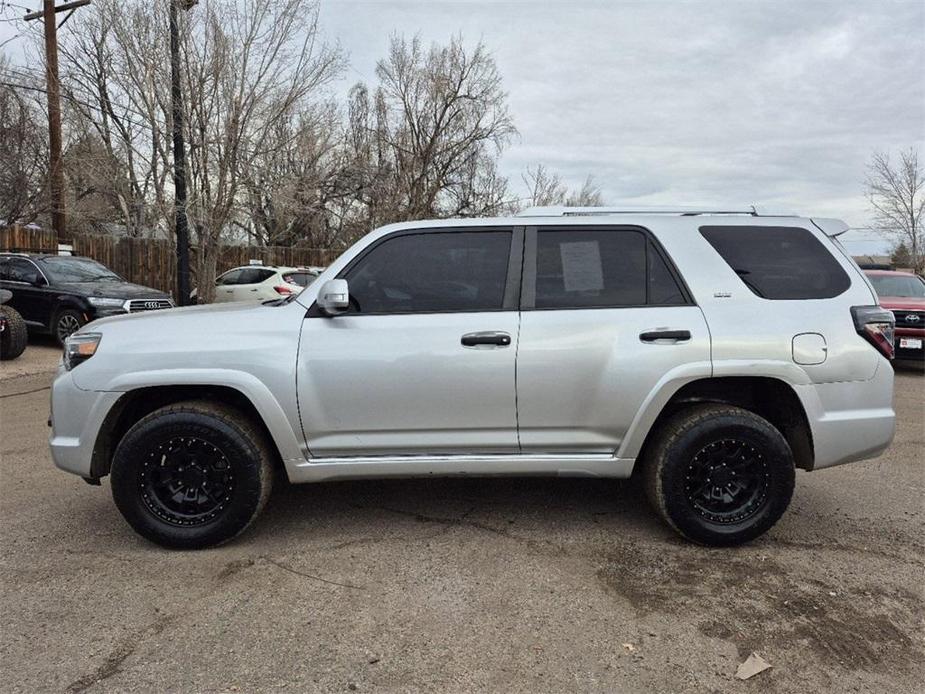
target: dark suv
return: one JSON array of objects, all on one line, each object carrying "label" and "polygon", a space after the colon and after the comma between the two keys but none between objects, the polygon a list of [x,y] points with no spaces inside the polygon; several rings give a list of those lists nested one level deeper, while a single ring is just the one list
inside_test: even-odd
[{"label": "dark suv", "polygon": [[83,257],[36,254],[0,253],[0,287],[10,290],[13,295],[8,304],[20,313],[30,330],[51,334],[61,342],[86,323],[100,317],[172,307],[173,303],[169,295],[154,289],[130,283],[96,261]]}]

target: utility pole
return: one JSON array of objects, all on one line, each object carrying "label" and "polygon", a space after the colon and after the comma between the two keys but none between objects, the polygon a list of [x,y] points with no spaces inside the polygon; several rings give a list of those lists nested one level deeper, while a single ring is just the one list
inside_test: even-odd
[{"label": "utility pole", "polygon": [[72,11],[78,7],[89,4],[91,0],[75,0],[56,7],[53,0],[43,0],[43,10],[26,14],[24,18],[27,21],[42,19],[44,23],[44,34],[46,58],[46,85],[49,131],[49,149],[50,153],[49,172],[49,179],[52,207],[52,224],[59,243],[66,240],[66,216],[65,211],[60,104],[60,89],[57,50],[57,22],[56,13],[68,10]]},{"label": "utility pole", "polygon": [[188,11],[196,4],[197,0],[169,0],[170,4],[169,20],[171,69],[172,122],[174,165],[176,252],[177,258],[177,301],[180,306],[190,305],[190,295],[189,233],[187,211],[186,172],[185,149],[183,135],[183,97],[180,76],[180,64],[178,10]]}]

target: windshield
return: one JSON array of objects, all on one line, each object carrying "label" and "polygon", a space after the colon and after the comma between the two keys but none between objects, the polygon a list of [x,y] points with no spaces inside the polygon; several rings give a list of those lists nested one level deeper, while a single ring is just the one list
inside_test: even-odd
[{"label": "windshield", "polygon": [[42,270],[53,279],[59,282],[122,281],[120,277],[98,262],[85,258],[60,256],[41,259]]},{"label": "windshield", "polygon": [[911,275],[868,275],[879,297],[880,296],[920,298],[925,298],[925,283],[921,278]]}]

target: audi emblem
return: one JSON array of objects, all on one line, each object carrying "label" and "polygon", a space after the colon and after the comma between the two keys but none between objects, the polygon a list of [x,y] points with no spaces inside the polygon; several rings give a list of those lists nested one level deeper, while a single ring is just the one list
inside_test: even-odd
[{"label": "audi emblem", "polygon": [[160,305],[158,301],[145,301],[144,304],[144,308],[147,309],[158,309]]}]

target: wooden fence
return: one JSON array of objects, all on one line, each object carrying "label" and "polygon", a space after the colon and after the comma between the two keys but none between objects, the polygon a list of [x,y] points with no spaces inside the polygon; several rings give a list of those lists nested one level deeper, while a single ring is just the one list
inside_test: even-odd
[{"label": "wooden fence", "polygon": [[[176,286],[176,262],[175,245],[167,240],[76,235],[70,242],[74,255],[85,256],[98,261],[129,281],[173,293]],[[219,248],[218,274],[232,267],[248,264],[251,259],[261,259],[265,265],[302,266],[327,266],[340,254],[335,250],[292,247],[223,246]],[[14,225],[0,230],[0,251],[11,251],[45,253],[58,253],[57,235],[52,231]],[[191,268],[195,274],[197,247],[191,247]]]}]

